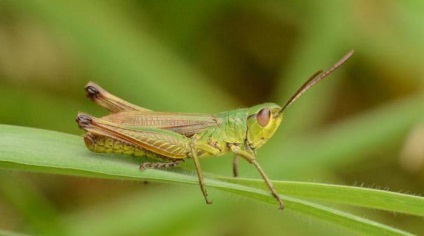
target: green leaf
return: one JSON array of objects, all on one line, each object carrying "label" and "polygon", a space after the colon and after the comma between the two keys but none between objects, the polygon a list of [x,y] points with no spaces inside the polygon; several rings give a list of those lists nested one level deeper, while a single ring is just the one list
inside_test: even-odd
[{"label": "green leaf", "polygon": [[[141,160],[137,158],[123,158],[119,155],[97,155],[90,152],[85,148],[82,139],[77,136],[51,131],[4,125],[0,125],[0,167],[49,173],[106,178],[136,180],[149,180],[170,183],[178,183],[197,184],[197,177],[192,173],[186,171],[182,172],[178,167],[172,171],[156,170],[139,171],[137,167]],[[307,188],[319,190],[319,196],[305,195],[309,199],[322,199],[329,195],[329,199],[344,198],[347,194],[338,194],[340,189],[345,187],[309,183],[283,182],[276,181],[276,188],[287,194],[282,197],[285,202],[287,211],[292,211],[327,222],[358,232],[370,234],[409,234],[403,231],[337,210],[297,198],[307,191]],[[277,202],[270,196],[269,192],[256,187],[260,180],[238,180],[238,184],[228,182],[230,178],[225,181],[209,178],[205,179],[207,186],[271,204],[277,208]],[[390,209],[384,205],[376,208],[421,215],[424,199],[416,197],[385,192],[381,201],[396,202]],[[346,188],[350,191],[355,191],[360,193],[338,201],[353,205],[371,206],[364,203],[363,194],[373,194],[377,196],[385,191],[372,191],[368,189],[356,188],[352,189]],[[412,204],[418,208],[414,211],[402,204]],[[201,199],[201,194],[197,193]]]}]

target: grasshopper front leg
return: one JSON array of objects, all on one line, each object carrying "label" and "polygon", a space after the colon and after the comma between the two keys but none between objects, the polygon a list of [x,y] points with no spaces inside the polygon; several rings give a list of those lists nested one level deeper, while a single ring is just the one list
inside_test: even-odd
[{"label": "grasshopper front leg", "polygon": [[239,146],[235,145],[230,145],[230,147],[232,151],[237,156],[239,156],[243,158],[249,162],[249,163],[253,164],[261,175],[271,192],[273,197],[279,202],[279,207],[282,211],[284,209],[284,205],[282,200],[276,191],[271,181],[259,164],[256,160],[256,158],[254,154],[250,152],[242,150],[241,150]]}]

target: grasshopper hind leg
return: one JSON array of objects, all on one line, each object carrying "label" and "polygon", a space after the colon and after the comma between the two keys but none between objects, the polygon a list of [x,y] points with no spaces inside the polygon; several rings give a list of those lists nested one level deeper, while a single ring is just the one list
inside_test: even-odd
[{"label": "grasshopper hind leg", "polygon": [[91,151],[99,153],[114,153],[132,155],[138,157],[145,157],[159,159],[164,160],[162,159],[170,160],[163,162],[159,161],[155,162],[145,162],[140,165],[140,170],[153,169],[169,168],[176,167],[180,163],[185,161],[183,160],[173,160],[153,153],[126,143],[125,142],[108,137],[91,133],[87,133],[84,137],[84,141],[87,148]]},{"label": "grasshopper hind leg", "polygon": [[139,148],[133,145],[123,141],[102,135],[96,134],[89,132],[84,135],[84,142],[86,146],[90,151],[98,153],[115,153],[119,154],[132,155],[138,157],[148,156],[148,157],[152,156],[150,152],[146,151],[145,149]]},{"label": "grasshopper hind leg", "polygon": [[92,82],[90,82],[85,86],[86,96],[97,104],[109,110],[110,112],[115,113],[125,111],[149,111],[149,109],[143,108],[128,102],[111,94],[102,88],[98,85]]}]

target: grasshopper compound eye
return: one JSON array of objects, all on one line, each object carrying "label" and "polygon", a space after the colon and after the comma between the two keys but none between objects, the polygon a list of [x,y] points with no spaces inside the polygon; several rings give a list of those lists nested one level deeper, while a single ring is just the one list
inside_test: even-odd
[{"label": "grasshopper compound eye", "polygon": [[259,124],[263,127],[267,126],[269,122],[271,117],[271,113],[269,108],[262,108],[258,113],[256,117]]}]

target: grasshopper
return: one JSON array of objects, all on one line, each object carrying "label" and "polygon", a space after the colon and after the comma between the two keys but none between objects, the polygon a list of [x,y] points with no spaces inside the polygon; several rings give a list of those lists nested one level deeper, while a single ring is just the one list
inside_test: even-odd
[{"label": "grasshopper", "polygon": [[111,114],[98,118],[79,112],[76,120],[80,128],[86,131],[84,142],[88,149],[97,153],[118,153],[137,156],[145,156],[156,160],[152,162],[145,162],[141,164],[140,169],[155,168],[165,168],[174,167],[187,158],[193,158],[201,190],[207,204],[211,204],[206,189],[200,165],[199,158],[220,156],[230,152],[234,153],[233,166],[233,176],[238,177],[238,157],[245,159],[255,167],[262,177],[274,198],[278,201],[280,210],[284,208],[284,204],[269,178],[256,160],[256,150],[262,146],[273,136],[283,119],[283,112],[307,90],[326,77],[351,57],[354,51],[350,51],[327,71],[319,71],[312,75],[281,107],[273,103],[266,103],[247,108],[239,109],[213,114],[177,113],[153,111],[127,102],[109,93],[93,82],[89,82],[85,88],[88,98],[110,111]]}]

